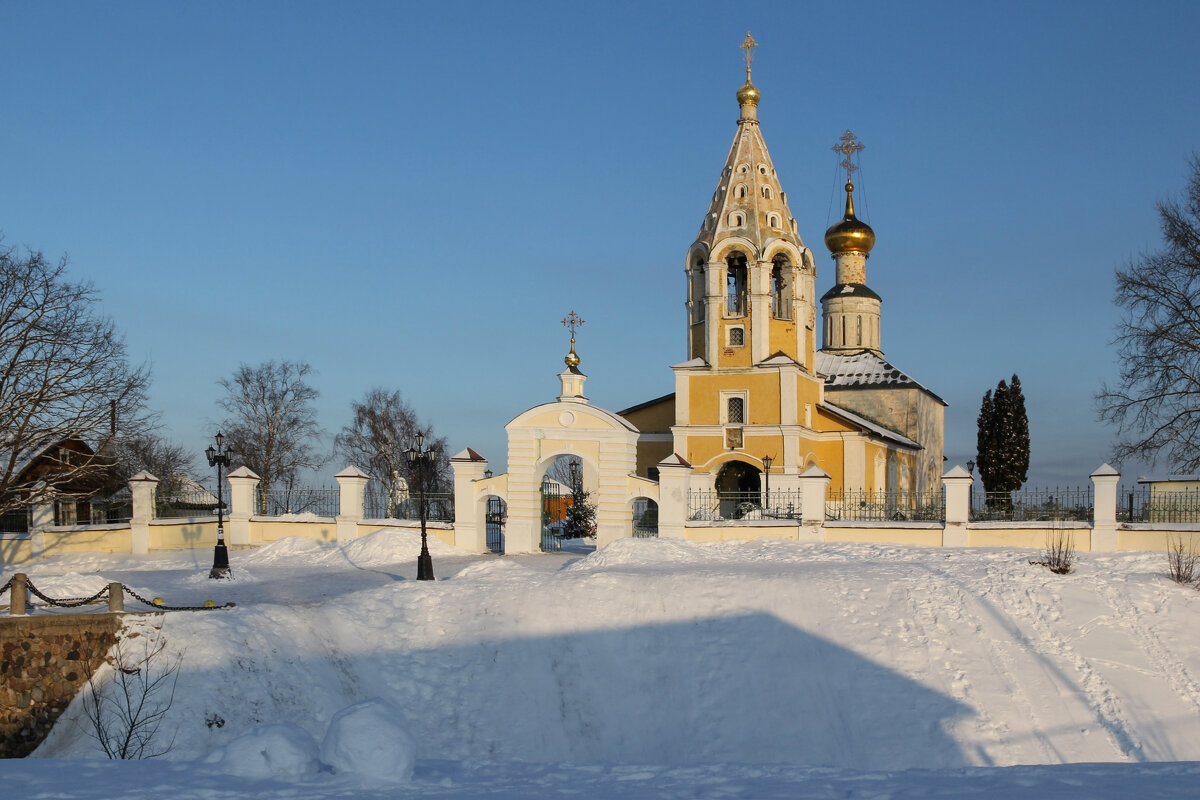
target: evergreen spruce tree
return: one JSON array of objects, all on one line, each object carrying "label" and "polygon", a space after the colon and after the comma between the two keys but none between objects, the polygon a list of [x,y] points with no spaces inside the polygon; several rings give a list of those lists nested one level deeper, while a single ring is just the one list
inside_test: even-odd
[{"label": "evergreen spruce tree", "polygon": [[[1027,414],[1019,378],[1014,373],[1011,385],[1001,380],[994,391],[985,392],[977,424],[977,463],[985,491],[989,494],[997,493],[1003,495],[1019,489],[1026,482],[1029,463],[1030,445]],[[989,498],[988,507],[998,505],[1007,507],[1011,501],[1001,496]]]},{"label": "evergreen spruce tree", "polygon": [[573,539],[594,536],[596,531],[596,508],[590,501],[590,493],[577,486],[572,493],[572,503],[567,507],[562,534],[562,538]]}]

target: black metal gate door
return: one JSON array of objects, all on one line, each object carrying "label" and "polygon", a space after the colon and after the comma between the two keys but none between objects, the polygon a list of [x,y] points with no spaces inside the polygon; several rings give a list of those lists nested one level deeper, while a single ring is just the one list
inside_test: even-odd
[{"label": "black metal gate door", "polygon": [[488,549],[492,552],[500,554],[504,553],[504,525],[506,516],[504,502],[500,497],[492,496],[488,498],[485,520],[486,524],[486,541]]},{"label": "black metal gate door", "polygon": [[542,524],[541,543],[541,551],[546,552],[556,552],[562,549],[560,533],[565,515],[565,500],[561,494],[560,485],[549,481],[543,481],[541,491]]}]

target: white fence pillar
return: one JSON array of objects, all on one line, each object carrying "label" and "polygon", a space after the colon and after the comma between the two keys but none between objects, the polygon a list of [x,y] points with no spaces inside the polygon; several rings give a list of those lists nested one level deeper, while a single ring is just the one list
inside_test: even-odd
[{"label": "white fence pillar", "polygon": [[688,516],[688,498],[693,470],[692,466],[678,454],[673,454],[657,464],[659,471],[659,489],[658,530],[660,538],[683,538],[685,534],[684,526]]},{"label": "white fence pillar", "polygon": [[350,465],[334,476],[339,485],[340,491],[339,513],[336,518],[337,541],[341,546],[358,538],[358,523],[364,518],[364,501],[365,489],[371,477],[357,467]]},{"label": "white fence pillar", "polygon": [[[54,525],[55,509],[55,500],[52,490],[31,505],[30,513],[31,557],[35,559],[43,557],[45,550],[45,531]],[[45,486],[40,484],[35,490]]]},{"label": "white fence pillar", "polygon": [[228,541],[230,545],[244,546],[251,544],[250,518],[255,512],[255,491],[262,478],[247,467],[243,466],[228,474],[230,509],[228,516]]},{"label": "white fence pillar", "polygon": [[156,507],[156,490],[160,480],[147,471],[143,470],[131,477],[129,483],[132,501],[131,530],[131,552],[136,555],[144,555],[149,553],[149,523],[155,517]]},{"label": "white fence pillar", "polygon": [[481,515],[476,496],[477,482],[485,478],[488,462],[484,457],[467,447],[451,458],[450,463],[453,473],[454,495],[454,542],[456,546],[469,552],[483,553],[487,551],[486,530],[486,515]]},{"label": "white fence pillar", "polygon": [[826,516],[826,495],[832,478],[815,464],[804,471],[798,478],[801,494],[801,523],[797,537],[802,541],[818,542],[824,540],[823,528]]},{"label": "white fence pillar", "polygon": [[1091,541],[1092,552],[1115,552],[1118,548],[1119,535],[1116,516],[1118,483],[1120,479],[1120,473],[1106,462],[1090,475],[1093,483],[1093,527]]},{"label": "white fence pillar", "polygon": [[968,526],[970,515],[970,492],[974,477],[960,465],[956,465],[941,477],[945,493],[946,517],[943,532],[942,545],[948,547],[968,547]]}]

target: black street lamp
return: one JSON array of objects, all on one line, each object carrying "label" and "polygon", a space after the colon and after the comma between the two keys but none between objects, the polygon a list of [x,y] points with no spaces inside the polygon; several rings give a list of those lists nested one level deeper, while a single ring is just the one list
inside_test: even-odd
[{"label": "black street lamp", "polygon": [[763,455],[762,462],[764,467],[765,489],[765,505],[769,512],[770,507],[769,486],[769,479],[770,469],[774,459],[768,455]]},{"label": "black street lamp", "polygon": [[432,565],[432,560],[427,545],[427,496],[426,492],[428,472],[433,463],[436,452],[434,448],[424,448],[424,435],[418,432],[415,447],[411,447],[405,451],[409,463],[417,479],[419,494],[419,511],[421,530],[421,550],[417,564],[418,569],[417,580],[435,580]]},{"label": "black street lamp", "polygon": [[571,485],[571,490],[573,494],[578,494],[580,488],[578,474],[579,463],[573,460],[568,462]]},{"label": "black street lamp", "polygon": [[222,470],[230,465],[230,452],[223,448],[223,434],[219,432],[215,435],[216,447],[210,445],[205,452],[209,465],[217,467],[218,477],[217,485],[218,491],[218,500],[217,513],[218,517],[217,540],[214,550],[214,562],[209,577],[213,579],[228,578],[230,574],[228,551],[225,543],[223,521],[223,479]]}]

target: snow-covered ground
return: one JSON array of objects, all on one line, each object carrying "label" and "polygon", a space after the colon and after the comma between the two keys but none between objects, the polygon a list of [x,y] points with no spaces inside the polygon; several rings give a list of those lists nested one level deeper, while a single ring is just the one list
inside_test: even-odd
[{"label": "snow-covered ground", "polygon": [[[437,582],[414,581],[418,538],[407,532],[381,531],[344,548],[291,538],[253,552],[233,552],[234,580],[209,581],[206,563],[189,555],[57,557],[25,570],[42,591],[55,596],[85,596],[113,579],[174,605],[235,601],[236,608],[146,618],[143,638],[156,637],[150,619],[183,658],[174,700],[160,734],[174,743],[163,760],[101,762],[77,701],[33,758],[0,763],[6,792],[39,798],[243,797],[577,797],[919,798],[1196,797],[1200,786],[1200,592],[1170,583],[1161,553],[1081,554],[1075,573],[1061,577],[1030,563],[1030,550],[934,549],[766,541],[705,545],[665,540],[625,540],[598,552],[527,556],[471,556],[431,541]],[[406,783],[404,733],[415,743],[415,769]]]}]

